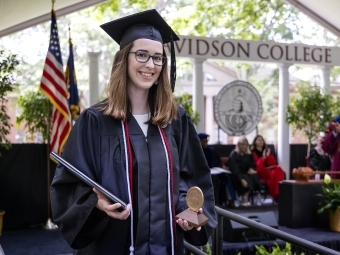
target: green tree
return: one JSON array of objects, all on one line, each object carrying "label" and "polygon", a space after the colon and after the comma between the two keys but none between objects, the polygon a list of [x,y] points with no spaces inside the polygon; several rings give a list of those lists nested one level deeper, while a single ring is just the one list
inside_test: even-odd
[{"label": "green tree", "polygon": [[300,86],[297,91],[298,95],[292,97],[291,101],[286,110],[286,122],[291,125],[298,130],[303,131],[308,140],[308,149],[307,156],[308,156],[310,149],[311,144],[313,140],[317,138],[317,134],[325,130],[328,123],[331,118],[332,120],[332,108],[333,100],[331,95],[322,93],[319,87],[311,86],[305,84],[305,86]]},{"label": "green tree", "polygon": [[15,89],[16,85],[14,78],[14,74],[16,67],[19,63],[15,54],[7,53],[3,50],[0,50],[0,146],[9,149],[11,145],[10,142],[6,136],[10,133],[11,126],[10,120],[10,116],[7,115],[7,109],[6,105],[8,101],[6,97],[7,94]]},{"label": "green tree", "polygon": [[[340,116],[340,96],[336,96],[333,98],[332,111],[332,116],[335,117]],[[335,94],[339,95],[339,91]]]},{"label": "green tree", "polygon": [[130,0],[124,1],[112,0],[98,6],[95,10],[96,18],[102,18],[109,12],[118,12],[124,10],[121,14],[125,15],[151,8],[156,8],[166,19],[174,30],[179,34],[201,36],[223,36],[229,38],[255,40],[272,40],[281,41],[294,40],[294,34],[299,35],[300,28],[298,11],[282,0],[235,0],[231,1],[219,0],[212,1],[200,0]]},{"label": "green tree", "polygon": [[182,93],[184,94],[176,95],[175,98],[176,102],[184,108],[189,116],[191,117],[192,121],[195,125],[197,125],[200,119],[199,113],[193,110],[191,97],[190,96],[188,93]]},{"label": "green tree", "polygon": [[47,98],[42,94],[40,90],[36,91],[31,91],[19,97],[18,101],[18,105],[22,111],[20,115],[16,119],[17,126],[24,122],[24,125],[31,137],[37,132],[41,133],[45,142],[47,142],[50,132],[48,129],[50,120],[50,116],[52,115],[52,107],[49,103]]}]

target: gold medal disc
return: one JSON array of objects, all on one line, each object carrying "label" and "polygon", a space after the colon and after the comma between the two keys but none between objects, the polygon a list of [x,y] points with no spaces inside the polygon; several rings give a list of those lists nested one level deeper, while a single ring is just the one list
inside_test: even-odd
[{"label": "gold medal disc", "polygon": [[188,206],[190,210],[197,212],[203,206],[204,198],[203,191],[202,193],[201,189],[196,186],[194,186],[188,190],[186,197],[186,201]]}]

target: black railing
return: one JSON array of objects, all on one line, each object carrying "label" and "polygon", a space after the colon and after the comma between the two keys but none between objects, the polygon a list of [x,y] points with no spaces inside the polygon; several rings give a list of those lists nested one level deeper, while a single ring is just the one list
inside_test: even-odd
[{"label": "black railing", "polygon": [[193,254],[198,255],[205,255],[207,254],[196,247],[190,244],[185,241],[184,242],[184,246],[186,251],[186,255],[189,255],[193,253]]},{"label": "black railing", "polygon": [[[323,246],[293,235],[287,233],[276,229],[261,223],[251,220],[239,215],[220,208],[215,206],[218,217],[218,223],[217,227],[214,231],[212,242],[212,255],[219,255],[223,254],[223,218],[227,218],[236,222],[240,223],[253,229],[255,229],[267,234],[273,236],[297,246],[301,247],[317,254],[324,255],[340,255],[340,252],[333,250]],[[184,245],[187,253],[185,254],[190,254],[190,252],[197,255],[206,255],[206,253],[191,245],[185,242]]]},{"label": "black railing", "polygon": [[227,218],[247,226],[253,229],[255,229],[290,243],[301,247],[318,254],[327,255],[340,255],[340,253],[336,251],[323,246],[298,237],[284,232],[271,227],[261,223],[251,220],[239,215],[220,208],[215,206],[218,217],[218,225],[214,232],[214,235],[212,249],[214,255],[218,255],[223,254],[223,218]]}]

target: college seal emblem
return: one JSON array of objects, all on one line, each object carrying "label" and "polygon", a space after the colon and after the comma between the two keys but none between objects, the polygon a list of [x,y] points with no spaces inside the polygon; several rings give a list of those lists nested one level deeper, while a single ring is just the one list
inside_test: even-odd
[{"label": "college seal emblem", "polygon": [[261,97],[256,89],[249,82],[238,80],[228,84],[223,87],[215,98],[214,103],[214,113],[215,119],[220,128],[228,134],[228,135],[235,136],[247,135],[254,130],[260,121],[263,110]]}]

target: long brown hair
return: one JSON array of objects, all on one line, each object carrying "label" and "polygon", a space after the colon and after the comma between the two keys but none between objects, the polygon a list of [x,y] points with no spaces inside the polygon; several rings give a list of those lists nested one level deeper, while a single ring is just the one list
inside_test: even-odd
[{"label": "long brown hair", "polygon": [[267,150],[267,145],[262,135],[257,135],[254,139],[252,144],[251,146],[251,150],[255,150],[256,149],[256,145],[255,143],[258,138],[262,138],[263,142],[262,151],[260,152],[263,152],[266,148]]},{"label": "long brown hair", "polygon": [[[114,58],[109,82],[106,91],[108,99],[103,104],[104,114],[112,116],[117,119],[124,121],[131,117],[131,111],[132,109],[130,100],[127,93],[127,88],[128,62],[127,60],[129,52],[133,46],[133,42],[132,42],[116,53]],[[168,76],[168,72],[167,61],[162,67],[162,69],[158,81],[158,85],[153,85],[149,90],[148,100],[151,113],[151,118],[149,122],[155,125],[163,126],[169,124],[172,120],[176,119],[177,113],[177,107],[171,88]]]}]

